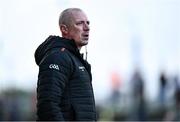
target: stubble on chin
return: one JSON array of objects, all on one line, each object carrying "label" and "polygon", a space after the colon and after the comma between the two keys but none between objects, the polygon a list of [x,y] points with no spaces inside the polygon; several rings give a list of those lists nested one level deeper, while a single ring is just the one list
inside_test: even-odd
[{"label": "stubble on chin", "polygon": [[88,40],[81,40],[81,41],[80,45],[83,46],[87,45],[88,44]]}]

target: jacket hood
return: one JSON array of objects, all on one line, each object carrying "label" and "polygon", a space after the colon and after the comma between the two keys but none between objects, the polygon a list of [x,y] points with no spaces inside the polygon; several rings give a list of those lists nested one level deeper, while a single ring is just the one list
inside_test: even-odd
[{"label": "jacket hood", "polygon": [[36,50],[35,53],[35,61],[38,66],[45,55],[46,55],[48,51],[55,49],[64,47],[65,48],[69,50],[70,51],[75,54],[79,54],[79,51],[74,41],[75,40],[71,40],[67,39],[57,36],[50,36],[41,44],[40,45]]}]

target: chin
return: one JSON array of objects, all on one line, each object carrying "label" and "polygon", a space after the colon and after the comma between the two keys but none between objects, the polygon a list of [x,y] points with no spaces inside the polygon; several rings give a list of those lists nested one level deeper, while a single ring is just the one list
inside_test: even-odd
[{"label": "chin", "polygon": [[86,46],[88,44],[88,40],[87,39],[84,43]]},{"label": "chin", "polygon": [[88,43],[88,41],[84,41],[80,44],[83,46],[87,45]]},{"label": "chin", "polygon": [[88,44],[89,43],[83,43],[82,46],[84,46]]}]

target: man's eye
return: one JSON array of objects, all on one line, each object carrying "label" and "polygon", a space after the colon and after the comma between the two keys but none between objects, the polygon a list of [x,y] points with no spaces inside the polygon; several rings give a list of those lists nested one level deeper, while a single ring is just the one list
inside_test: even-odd
[{"label": "man's eye", "polygon": [[90,25],[90,23],[91,22],[87,21],[87,24]]},{"label": "man's eye", "polygon": [[76,25],[84,24],[83,23],[83,22],[77,22]]}]

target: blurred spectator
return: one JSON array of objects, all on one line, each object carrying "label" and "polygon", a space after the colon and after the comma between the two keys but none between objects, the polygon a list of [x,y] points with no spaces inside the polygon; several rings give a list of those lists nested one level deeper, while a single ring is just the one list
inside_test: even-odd
[{"label": "blurred spectator", "polygon": [[20,113],[20,108],[18,100],[19,98],[16,96],[12,96],[12,99],[10,99],[9,112],[9,121],[16,121],[21,120]]},{"label": "blurred spectator", "polygon": [[4,110],[3,99],[0,93],[0,121],[2,121],[4,117]]},{"label": "blurred spectator", "polygon": [[143,121],[147,119],[146,110],[146,105],[144,95],[144,80],[141,73],[139,69],[136,69],[133,75],[131,80],[132,84],[132,93],[133,101],[132,99],[133,103],[133,108],[134,108],[132,117],[131,118],[132,120],[139,121]]},{"label": "blurred spectator", "polygon": [[120,98],[120,93],[119,88],[120,90],[121,80],[120,75],[116,72],[112,72],[111,77],[110,84],[111,82],[111,94],[110,99],[111,103],[113,103],[113,105],[116,105],[114,106],[118,105]]},{"label": "blurred spectator", "polygon": [[136,70],[133,75],[132,80],[133,84],[132,82],[133,86],[133,93],[135,97],[142,97],[144,93],[144,81],[141,74],[139,70]]},{"label": "blurred spectator", "polygon": [[121,78],[119,74],[117,73],[119,72],[115,72],[115,71],[111,73],[111,78],[110,76],[111,80],[110,78],[111,88],[110,103],[111,103],[112,111],[113,116],[112,117],[113,120],[119,120],[119,118],[117,117],[120,107],[119,109],[121,97],[120,89],[121,83]]},{"label": "blurred spectator", "polygon": [[175,114],[176,112],[175,119],[176,121],[180,121],[180,88],[179,77],[177,76],[175,76],[174,81],[176,86],[175,89]]},{"label": "blurred spectator", "polygon": [[165,104],[166,100],[165,102],[166,98],[166,90],[168,79],[164,71],[162,71],[159,77],[160,86],[159,99],[160,103],[162,107],[165,107]]},{"label": "blurred spectator", "polygon": [[[34,121],[35,119],[35,102],[36,102],[34,97],[35,93],[27,92],[28,91],[23,91],[16,89],[9,89],[2,91],[2,97],[0,94],[0,121],[26,121]],[[31,99],[33,96],[33,101],[31,101]]]},{"label": "blurred spectator", "polygon": [[174,107],[170,108],[165,115],[164,120],[165,121],[180,121],[180,87],[179,78],[180,77],[176,76],[173,78],[173,82],[175,86],[174,89],[175,87],[174,98],[173,96],[174,99],[174,103],[175,101]]}]

